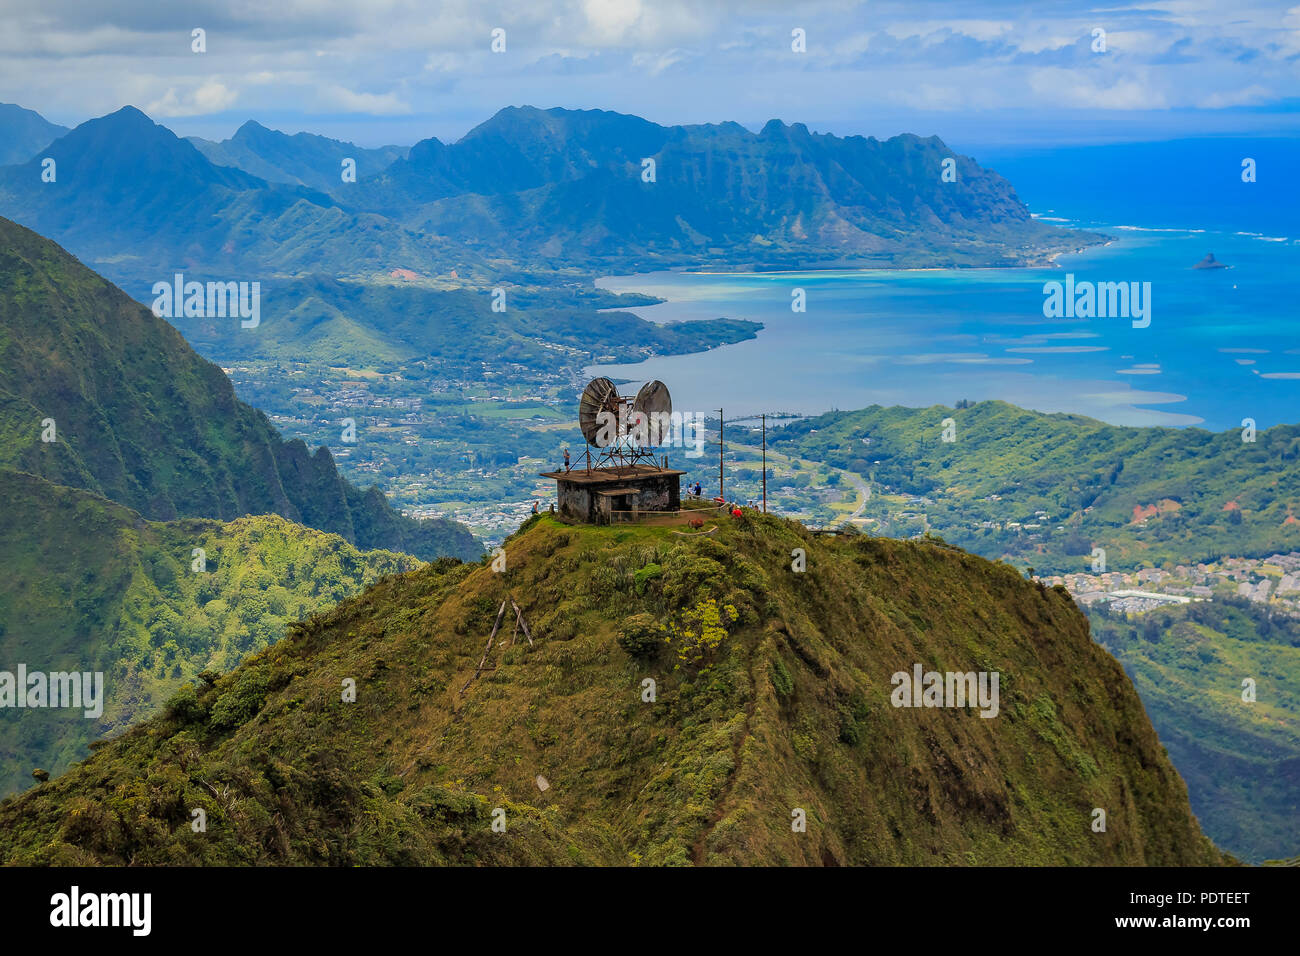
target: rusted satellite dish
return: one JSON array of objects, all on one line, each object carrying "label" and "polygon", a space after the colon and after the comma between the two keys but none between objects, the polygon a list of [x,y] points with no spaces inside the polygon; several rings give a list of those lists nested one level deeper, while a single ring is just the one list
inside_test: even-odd
[{"label": "rusted satellite dish", "polygon": [[649,444],[655,446],[660,446],[670,430],[669,419],[672,409],[671,397],[667,386],[660,381],[656,380],[644,384],[639,391],[633,403],[633,411],[645,415]]},{"label": "rusted satellite dish", "polygon": [[586,441],[593,446],[602,447],[611,443],[609,439],[614,437],[610,429],[604,426],[607,420],[601,417],[602,411],[618,416],[620,398],[613,382],[608,377],[599,377],[592,380],[583,391],[579,407],[579,425]]}]

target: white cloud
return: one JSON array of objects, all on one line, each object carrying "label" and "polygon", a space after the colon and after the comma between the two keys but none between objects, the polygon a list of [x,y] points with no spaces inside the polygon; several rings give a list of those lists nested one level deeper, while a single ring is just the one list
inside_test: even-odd
[{"label": "white cloud", "polygon": [[641,18],[643,10],[640,0],[585,0],[584,9],[591,35],[597,42],[618,43]]},{"label": "white cloud", "polygon": [[172,117],[199,116],[222,112],[233,106],[238,98],[238,92],[227,88],[223,83],[210,79],[189,93],[178,94],[175,87],[169,87],[161,98],[149,103],[145,109],[146,113],[156,117]]},{"label": "white cloud", "polygon": [[897,39],[906,39],[913,36],[927,38],[928,42],[936,42],[943,37],[933,38],[933,34],[943,34],[949,31],[984,41],[1000,39],[1014,30],[1015,24],[1009,21],[991,20],[959,19],[947,21],[928,20],[924,21],[896,21],[885,27],[885,32]]},{"label": "white cloud", "polygon": [[411,112],[411,107],[394,92],[376,94],[353,91],[335,83],[321,90],[320,106],[329,111],[364,113],[383,116],[399,115]]},{"label": "white cloud", "polygon": [[[1164,113],[1169,123],[1199,130],[1296,125],[1284,102],[1300,96],[1300,75],[1286,55],[1300,51],[1300,6],[1296,0],[1236,0],[1228,9],[1213,0],[1143,0],[1143,4],[1093,7],[1052,3],[1043,11],[1008,0],[971,0],[948,4],[895,0],[612,0],[376,0],[294,0],[284,5],[201,0],[183,11],[135,0],[85,5],[84,0],[0,1],[0,100],[17,102],[69,125],[133,102],[160,117],[198,117],[186,130],[209,129],[202,117],[234,107],[259,120],[337,113],[344,138],[410,142],[433,133],[454,138],[507,103],[615,109],[669,123],[735,120],[754,126],[773,116],[846,132],[884,134],[911,128],[942,135],[962,127],[1013,128],[1041,138],[1072,109],[1113,114],[1107,122],[1127,129],[1143,110],[1199,112],[1194,118]],[[1092,27],[1105,27],[1110,51],[1102,57],[1086,53]],[[208,55],[189,53],[189,30],[199,24],[208,30]],[[508,30],[508,53],[489,53],[490,30],[499,26]],[[790,53],[790,29],[807,30],[808,54]],[[1242,118],[1241,105],[1267,107]]]},{"label": "white cloud", "polygon": [[1204,109],[1219,109],[1236,106],[1250,105],[1266,101],[1272,98],[1272,92],[1261,85],[1256,84],[1239,90],[1212,94],[1203,98],[1197,105]]},{"label": "white cloud", "polygon": [[651,75],[656,75],[686,59],[682,50],[671,50],[658,54],[635,54],[632,58],[632,64]]},{"label": "white cloud", "polygon": [[1054,69],[1036,69],[1029,75],[1029,87],[1045,103],[1054,99],[1065,107],[1114,110],[1144,110],[1169,108],[1169,102],[1163,90],[1146,75],[1145,71],[1138,71],[1133,75],[1117,79],[1108,85],[1095,83],[1092,77],[1081,70]]}]

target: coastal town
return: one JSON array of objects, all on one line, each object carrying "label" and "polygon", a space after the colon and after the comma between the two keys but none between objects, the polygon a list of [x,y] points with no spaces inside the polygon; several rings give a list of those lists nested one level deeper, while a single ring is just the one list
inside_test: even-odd
[{"label": "coastal town", "polygon": [[1300,615],[1300,551],[1257,558],[1229,557],[1213,562],[1190,565],[1180,564],[1167,568],[1147,568],[1135,572],[1073,573],[1035,578],[1047,586],[1064,586],[1084,610],[1105,603],[1111,611],[1139,613],[1167,604],[1181,604],[1227,597],[1236,597],[1278,610]]}]

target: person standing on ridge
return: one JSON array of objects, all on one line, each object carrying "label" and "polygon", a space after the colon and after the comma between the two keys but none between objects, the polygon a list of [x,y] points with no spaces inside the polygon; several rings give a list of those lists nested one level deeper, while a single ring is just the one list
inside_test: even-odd
[{"label": "person standing on ridge", "polygon": [[564,468],[565,472],[569,472],[571,468],[570,452],[567,446],[564,450]]}]

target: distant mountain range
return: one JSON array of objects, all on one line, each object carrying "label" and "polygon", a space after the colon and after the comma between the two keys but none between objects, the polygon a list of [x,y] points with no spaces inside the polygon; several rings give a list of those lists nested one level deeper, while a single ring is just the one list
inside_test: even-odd
[{"label": "distant mountain range", "polygon": [[339,476],[328,449],[312,452],[300,441],[285,442],[263,414],[237,400],[226,374],[197,355],[172,326],[98,276],[52,242],[0,218],[0,465],[101,494],[158,521],[190,516],[231,520],[246,514],[278,514],[306,525],[339,534],[362,548],[386,548],[428,559],[441,555],[476,556],[481,550],[464,526],[445,520],[416,521],[396,513],[378,489],[360,490]]},{"label": "distant mountain range", "polygon": [[[339,275],[369,274],[401,266],[428,272],[466,259],[444,240],[416,236],[391,221],[366,213],[352,212],[318,189],[269,182],[242,170],[213,163],[191,144],[128,106],[108,116],[83,123],[24,164],[0,168],[0,213],[57,241],[92,266],[121,284],[150,284],[178,272],[201,272],[200,280],[254,280],[324,268]],[[54,159],[54,182],[42,182],[42,158]]]},{"label": "distant mountain range", "polygon": [[47,121],[36,112],[11,104],[0,103],[0,166],[22,163],[32,158],[41,150],[68,132],[67,128]]},{"label": "distant mountain range", "polygon": [[[666,127],[616,112],[505,108],[452,145],[426,139],[361,190],[358,205],[384,213],[417,230],[446,235],[528,260],[591,263],[616,261],[629,270],[661,265],[718,262],[761,267],[831,264],[1018,264],[1096,240],[1035,221],[1004,179],[949,149],[940,139],[903,135],[885,140],[811,133],[804,125],[771,121],[756,134],[735,123]],[[954,181],[943,180],[947,161]]]},{"label": "distant mountain range", "polygon": [[324,191],[333,190],[342,182],[343,162],[349,159],[354,161],[357,179],[373,177],[396,160],[406,157],[409,148],[394,146],[369,149],[310,133],[290,135],[268,128],[250,119],[229,139],[217,143],[194,136],[187,138],[204,156],[217,165],[239,168],[269,182],[303,186]]},{"label": "distant mountain range", "polygon": [[[249,122],[226,142],[183,141],[133,107],[82,124],[16,166],[0,168],[0,213],[53,238],[118,282],[149,281],[186,269],[253,280],[315,272],[366,279],[400,269],[480,285],[508,268],[639,268],[712,263],[748,268],[857,264],[863,266],[1024,264],[1101,240],[1034,220],[1009,183],[933,137],[842,138],[772,121],[756,134],[736,124],[667,127],[611,112],[507,107],[451,145],[424,139],[403,156],[399,147],[368,150],[309,134],[288,136]],[[342,182],[340,162],[348,156],[357,160],[357,183]],[[41,158],[55,160],[56,180],[43,183]]]}]

